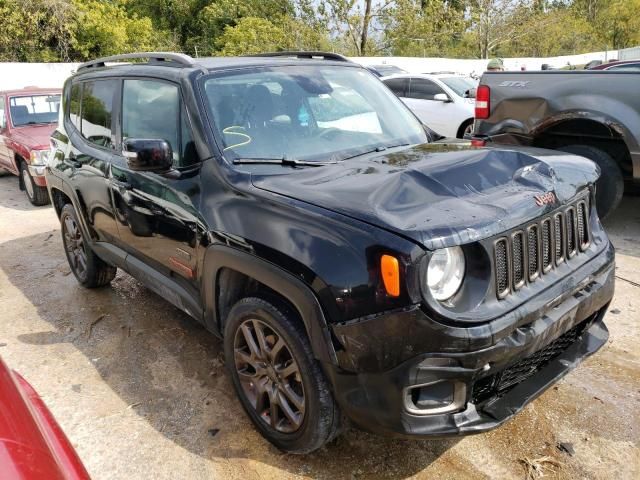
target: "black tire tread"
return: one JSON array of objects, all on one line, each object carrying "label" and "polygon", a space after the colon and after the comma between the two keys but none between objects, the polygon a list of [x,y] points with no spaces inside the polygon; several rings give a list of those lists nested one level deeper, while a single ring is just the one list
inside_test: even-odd
[{"label": "black tire tread", "polygon": [[23,160],[20,165],[20,174],[21,182],[23,178],[22,174],[25,169],[27,170],[30,180],[32,184],[34,194],[33,198],[29,197],[25,187],[25,193],[30,202],[35,206],[41,206],[48,205],[50,202],[49,194],[47,188],[39,186],[34,183],[30,173],[28,171],[28,165]]},{"label": "black tire tread", "polygon": [[596,183],[596,206],[600,219],[605,219],[617,208],[621,201],[624,193],[624,178],[620,167],[614,159],[606,152],[592,145],[578,144],[562,146],[559,150],[585,157],[595,162],[600,168],[601,172],[601,176]]}]

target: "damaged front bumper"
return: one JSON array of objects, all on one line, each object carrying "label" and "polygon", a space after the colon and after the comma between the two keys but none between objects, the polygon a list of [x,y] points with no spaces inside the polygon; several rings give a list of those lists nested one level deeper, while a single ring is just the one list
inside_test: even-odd
[{"label": "damaged front bumper", "polygon": [[507,315],[512,317],[511,328],[504,328],[504,316],[487,325],[465,328],[448,326],[435,321],[418,307],[358,321],[334,326],[333,333],[343,348],[338,353],[339,367],[328,370],[336,397],[343,410],[355,424],[369,431],[400,436],[446,436],[479,433],[499,426],[518,412],[555,382],[604,345],[609,334],[602,320],[614,293],[614,250],[610,244],[605,250],[566,279]]}]

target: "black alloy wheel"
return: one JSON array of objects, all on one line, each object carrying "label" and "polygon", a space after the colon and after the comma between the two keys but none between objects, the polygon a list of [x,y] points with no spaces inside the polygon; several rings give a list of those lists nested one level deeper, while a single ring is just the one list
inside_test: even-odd
[{"label": "black alloy wheel", "polygon": [[74,208],[71,204],[65,204],[61,211],[60,218],[63,244],[70,268],[76,278],[80,284],[88,288],[94,288],[103,286],[109,284],[113,279],[117,272],[116,267],[110,265],[105,262],[96,255],[84,235]]},{"label": "black alloy wheel", "polygon": [[246,319],[237,330],[234,341],[235,367],[241,385],[248,400],[262,421],[278,432],[289,433],[297,431],[303,423],[305,414],[305,394],[298,365],[282,337],[270,327],[258,319]]},{"label": "black alloy wheel", "polygon": [[314,356],[304,325],[296,311],[282,299],[272,296],[266,298],[247,297],[240,300],[232,307],[225,320],[224,333],[225,362],[230,374],[234,387],[244,409],[258,431],[268,440],[283,451],[300,454],[314,451],[334,439],[340,432],[344,424],[344,420],[321,366]]}]

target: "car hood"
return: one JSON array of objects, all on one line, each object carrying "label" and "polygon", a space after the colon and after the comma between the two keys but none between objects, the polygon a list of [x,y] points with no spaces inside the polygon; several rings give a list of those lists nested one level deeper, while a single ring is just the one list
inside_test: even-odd
[{"label": "car hood", "polygon": [[49,148],[49,139],[52,133],[56,129],[56,124],[49,124],[45,125],[35,125],[19,127],[14,129],[11,136],[13,140],[29,148],[36,149],[45,149]]},{"label": "car hood", "polygon": [[[252,182],[255,187],[325,208],[388,230],[418,242],[430,249],[462,244],[482,239],[513,228],[542,214],[573,198],[578,192],[594,182],[599,174],[598,167],[589,160],[562,152],[522,147],[512,148],[478,148],[466,143],[442,141],[408,148],[399,152],[379,154],[368,158],[354,159],[321,167],[302,168],[286,175],[252,175]],[[558,203],[540,207],[533,197],[550,191],[555,193]]]}]

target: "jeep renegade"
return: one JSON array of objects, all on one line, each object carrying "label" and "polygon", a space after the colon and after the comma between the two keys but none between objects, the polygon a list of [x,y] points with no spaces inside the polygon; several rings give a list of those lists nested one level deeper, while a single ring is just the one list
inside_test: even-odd
[{"label": "jeep renegade", "polygon": [[59,125],[53,136],[47,179],[71,270],[85,288],[107,286],[119,267],[223,338],[226,365],[241,403],[258,430],[281,450],[300,453],[313,451],[337,436],[346,419],[365,429],[389,435],[421,437],[479,433],[502,424],[608,340],[603,318],[614,291],[614,250],[600,224],[593,202],[598,167],[589,160],[562,152],[520,147],[487,148],[442,138],[424,126],[374,74],[338,55],[316,52],[286,52],[253,57],[196,59],[173,53],[143,53],[105,58],[86,63],[65,83]]}]

